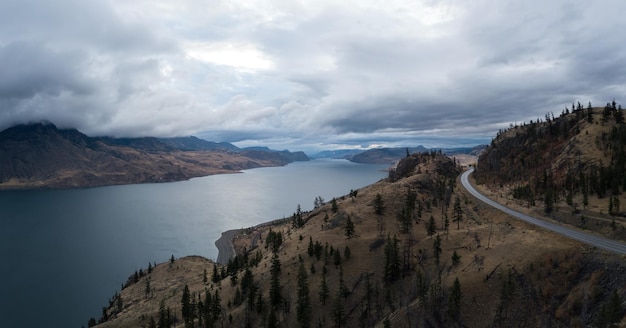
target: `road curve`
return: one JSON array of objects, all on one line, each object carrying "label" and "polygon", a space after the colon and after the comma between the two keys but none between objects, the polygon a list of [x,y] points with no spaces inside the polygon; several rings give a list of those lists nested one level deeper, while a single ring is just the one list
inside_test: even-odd
[{"label": "road curve", "polygon": [[536,218],[524,214],[513,210],[490,199],[478,192],[469,182],[468,176],[475,170],[472,168],[463,173],[461,177],[461,182],[468,192],[481,201],[506,213],[507,214],[526,222],[543,228],[584,243],[607,251],[619,254],[626,254],[626,244],[569,228]]}]

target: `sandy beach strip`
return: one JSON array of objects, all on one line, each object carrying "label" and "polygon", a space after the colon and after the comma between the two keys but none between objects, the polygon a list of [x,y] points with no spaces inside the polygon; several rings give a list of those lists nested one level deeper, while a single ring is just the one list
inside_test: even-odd
[{"label": "sandy beach strip", "polygon": [[235,229],[233,230],[229,230],[222,233],[220,239],[216,240],[215,244],[218,250],[218,256],[216,262],[224,265],[228,263],[229,259],[233,258],[236,254],[232,241],[235,236],[242,230],[238,229]]}]

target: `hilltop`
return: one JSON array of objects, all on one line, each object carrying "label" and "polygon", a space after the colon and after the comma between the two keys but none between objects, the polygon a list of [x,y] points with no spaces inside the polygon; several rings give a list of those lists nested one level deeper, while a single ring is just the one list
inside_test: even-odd
[{"label": "hilltop", "polygon": [[74,129],[58,129],[52,122],[13,126],[0,133],[0,189],[68,188],[137,183],[178,181],[206,175],[237,172],[241,170],[267,166],[282,166],[294,161],[309,160],[303,152],[251,151],[241,150],[231,144],[210,142],[193,137],[161,139],[151,137],[135,138],[90,137]]},{"label": "hilltop", "polygon": [[579,104],[563,110],[560,116],[556,117],[552,114],[546,114],[545,118],[514,126],[509,129],[500,131],[489,147],[479,157],[475,174],[477,181],[485,190],[501,197],[500,202],[506,202],[534,215],[541,216],[587,230],[591,230],[615,239],[626,240],[626,127],[623,110],[614,100],[603,107],[592,107],[590,102],[586,108]]},{"label": "hilltop", "polygon": [[242,230],[232,241],[238,255],[223,265],[198,257],[187,257],[148,267],[130,276],[123,290],[112,297],[101,318],[99,327],[182,326],[282,327],[309,326],[361,327],[468,326],[474,327],[529,326],[576,326],[599,325],[622,320],[626,281],[626,265],[623,259],[544,231],[512,219],[473,199],[459,185],[458,176],[462,169],[451,159],[436,152],[412,154],[401,160],[388,178],[329,201],[316,199],[316,208],[309,212],[303,212],[296,208],[293,217]]},{"label": "hilltop", "polygon": [[482,145],[473,147],[449,148],[438,148],[428,149],[421,145],[414,147],[379,148],[364,150],[346,149],[340,150],[324,151],[311,155],[315,158],[325,158],[346,159],[355,163],[370,164],[395,164],[409,153],[419,153],[431,151],[439,151],[444,154],[450,156],[454,156],[462,162],[475,162],[477,156],[488,146]]}]

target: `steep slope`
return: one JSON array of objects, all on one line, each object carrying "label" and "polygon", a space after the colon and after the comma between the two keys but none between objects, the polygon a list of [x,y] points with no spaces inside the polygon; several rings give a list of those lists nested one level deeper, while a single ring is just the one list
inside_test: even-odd
[{"label": "steep slope", "polygon": [[597,231],[614,238],[626,240],[626,226],[624,206],[626,199],[626,129],[623,110],[613,101],[602,108],[583,108],[580,104],[571,111],[565,110],[557,119],[547,114],[545,120],[539,120],[501,131],[479,158],[475,175],[478,182],[495,191],[509,195],[511,199],[523,203],[531,210],[580,227]]},{"label": "steep slope", "polygon": [[67,188],[136,183],[177,181],[212,174],[236,172],[240,170],[266,166],[277,166],[286,164],[302,157],[298,154],[269,152],[263,156],[254,156],[222,150],[212,150],[182,151],[174,146],[163,143],[156,138],[129,138],[89,137],[74,129],[58,129],[51,123],[36,124],[15,126],[0,132],[0,189],[49,188]]},{"label": "steep slope", "polygon": [[162,326],[210,326],[255,327],[278,326],[364,327],[465,326],[477,327],[530,326],[578,326],[619,321],[623,318],[622,300],[626,295],[626,267],[624,260],[542,231],[506,217],[474,200],[457,186],[456,179],[461,169],[448,158],[433,152],[411,155],[400,162],[391,177],[320,205],[310,212],[297,212],[288,219],[242,230],[233,241],[239,255],[224,266],[196,257],[176,259],[131,276],[120,293],[115,295],[103,313],[99,327],[126,327],[151,326],[151,321]]}]

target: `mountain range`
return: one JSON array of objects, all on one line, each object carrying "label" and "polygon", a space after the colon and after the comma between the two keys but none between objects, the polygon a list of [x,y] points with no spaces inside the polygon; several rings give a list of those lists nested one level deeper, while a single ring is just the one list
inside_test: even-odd
[{"label": "mountain range", "polygon": [[0,189],[67,188],[136,183],[178,181],[213,174],[237,172],[244,169],[268,166],[280,166],[296,161],[305,161],[309,158],[303,152],[246,150],[227,143],[216,143],[192,137],[174,138],[156,138],[152,137],[130,138],[90,137],[74,129],[58,129],[54,124],[47,122],[15,126],[0,132]]},{"label": "mountain range", "polygon": [[[306,161],[310,158],[302,151],[275,150],[265,147],[240,148],[230,143],[208,141],[193,136],[166,138],[146,137],[132,138],[90,137],[75,129],[58,129],[52,122],[43,122],[13,126],[0,133],[0,189],[69,188],[135,183],[179,181],[206,175],[237,172],[241,170],[267,166],[280,166],[296,161]],[[428,149],[420,145],[416,147],[382,148],[363,150],[346,150],[322,151],[312,156],[316,158],[339,158],[358,163],[393,165],[409,153],[415,153],[436,150],[448,155],[463,155],[476,156],[485,146],[470,148]]]}]

